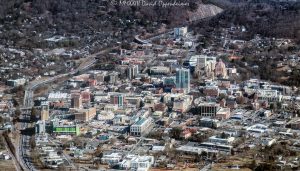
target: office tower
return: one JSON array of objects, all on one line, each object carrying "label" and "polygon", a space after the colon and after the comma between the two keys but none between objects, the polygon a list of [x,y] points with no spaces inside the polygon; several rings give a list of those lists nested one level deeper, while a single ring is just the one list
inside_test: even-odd
[{"label": "office tower", "polygon": [[49,106],[47,105],[42,105],[41,110],[41,120],[44,121],[48,120],[49,118]]},{"label": "office tower", "polygon": [[190,91],[190,71],[189,69],[181,68],[182,69],[177,69],[176,72],[176,88],[185,90],[186,93],[189,93]]},{"label": "office tower", "polygon": [[205,69],[205,68],[207,65],[207,56],[200,56],[198,57],[197,58],[197,64],[196,64],[199,69]]},{"label": "office tower", "polygon": [[224,62],[220,59],[216,64],[215,69],[215,76],[217,77],[226,78],[227,76],[227,70]]},{"label": "office tower", "polygon": [[130,65],[127,69],[127,78],[131,80],[135,78],[139,72],[138,67],[138,65]]},{"label": "office tower", "polygon": [[110,84],[114,84],[118,81],[118,77],[119,73],[114,71],[110,73],[109,73],[108,77],[109,75],[109,82]]},{"label": "office tower", "polygon": [[82,108],[82,98],[80,94],[76,94],[74,95],[73,96],[71,102],[71,107],[74,108],[78,109]]},{"label": "office tower", "polygon": [[198,75],[200,79],[213,79],[216,62],[216,57],[212,57],[204,55],[198,55],[196,56],[197,58],[196,68],[195,71],[197,75]]},{"label": "office tower", "polygon": [[37,134],[41,134],[46,133],[46,125],[45,121],[41,120],[37,122],[36,121],[35,128],[35,133]]}]

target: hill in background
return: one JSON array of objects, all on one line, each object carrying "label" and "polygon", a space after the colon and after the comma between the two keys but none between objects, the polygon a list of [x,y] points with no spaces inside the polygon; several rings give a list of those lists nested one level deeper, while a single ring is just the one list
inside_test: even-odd
[{"label": "hill in background", "polygon": [[81,41],[73,40],[64,46],[77,46],[91,44],[100,40],[105,45],[129,39],[142,31],[153,32],[163,24],[172,27],[188,21],[192,19],[197,19],[212,16],[222,11],[222,9],[213,5],[202,4],[201,1],[186,0],[191,5],[180,7],[142,7],[113,5],[107,0],[17,0],[0,0],[0,28],[1,26],[0,39],[3,45],[29,49],[36,48],[47,48],[47,44],[45,44],[43,40],[56,35],[65,36],[77,36],[81,38]]},{"label": "hill in background", "polygon": [[[290,38],[300,40],[300,1],[288,1],[266,0],[247,0],[249,1],[241,0],[240,1],[234,0],[226,0],[222,1],[216,0],[209,0],[205,2],[209,2],[227,9],[222,13],[216,17],[209,21],[208,25],[212,27],[229,27],[232,25],[242,25],[246,27],[248,31],[249,38],[253,37],[256,33],[266,37]],[[199,25],[200,28],[203,25]]]}]

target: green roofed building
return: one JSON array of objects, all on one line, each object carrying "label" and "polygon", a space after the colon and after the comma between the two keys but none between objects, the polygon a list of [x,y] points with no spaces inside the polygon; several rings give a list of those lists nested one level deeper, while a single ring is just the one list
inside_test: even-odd
[{"label": "green roofed building", "polygon": [[78,135],[80,134],[80,130],[78,125],[70,122],[58,121],[60,122],[53,122],[52,132],[55,134],[60,135]]}]

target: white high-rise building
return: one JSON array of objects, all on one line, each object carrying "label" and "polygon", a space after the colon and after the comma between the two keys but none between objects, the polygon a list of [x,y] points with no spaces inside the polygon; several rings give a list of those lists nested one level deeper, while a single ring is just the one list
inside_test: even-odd
[{"label": "white high-rise building", "polygon": [[138,65],[130,65],[127,69],[127,78],[131,80],[135,78],[139,72]]},{"label": "white high-rise building", "polygon": [[35,131],[37,134],[41,134],[46,133],[46,125],[45,121],[41,120],[40,119],[37,123],[36,121],[35,127]]}]

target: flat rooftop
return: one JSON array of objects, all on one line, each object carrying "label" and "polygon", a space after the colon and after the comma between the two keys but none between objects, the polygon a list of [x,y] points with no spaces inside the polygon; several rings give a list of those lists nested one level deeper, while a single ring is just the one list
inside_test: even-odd
[{"label": "flat rooftop", "polygon": [[143,118],[141,119],[134,124],[135,125],[142,125],[146,120],[146,118]]}]

